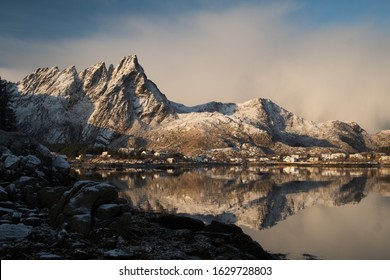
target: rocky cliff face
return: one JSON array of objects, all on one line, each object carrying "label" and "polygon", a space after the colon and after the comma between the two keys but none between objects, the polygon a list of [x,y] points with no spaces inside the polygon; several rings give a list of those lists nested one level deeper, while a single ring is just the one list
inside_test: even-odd
[{"label": "rocky cliff face", "polygon": [[13,106],[17,116],[19,129],[44,142],[51,143],[82,143],[115,147],[140,146],[152,149],[175,151],[193,155],[215,150],[249,150],[256,153],[282,152],[300,149],[305,151],[319,148],[331,150],[362,151],[372,149],[375,145],[367,133],[358,124],[335,121],[318,124],[296,116],[267,99],[255,99],[241,104],[212,102],[202,105],[191,107],[169,101],[153,82],[147,79],[143,69],[139,64],[136,56],[132,55],[122,59],[116,68],[111,65],[107,68],[103,62],[79,72],[72,66],[61,71],[57,68],[40,68],[13,86]]}]

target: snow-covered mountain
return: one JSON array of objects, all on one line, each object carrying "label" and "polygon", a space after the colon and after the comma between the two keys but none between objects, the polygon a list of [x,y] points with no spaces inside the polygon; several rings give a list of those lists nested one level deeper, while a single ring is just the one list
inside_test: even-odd
[{"label": "snow-covered mountain", "polygon": [[212,102],[202,105],[190,107],[170,101],[159,90],[155,84],[147,78],[135,54],[122,59],[116,68],[111,65],[107,68],[103,62],[79,72],[72,66],[60,71],[57,67],[49,68],[40,68],[12,86],[12,106],[16,113],[19,129],[43,142],[52,143],[85,143],[93,145],[103,145],[113,147],[145,147],[151,149],[181,152],[191,155],[201,154],[207,151],[249,151],[253,153],[284,152],[298,149],[308,151],[323,149],[331,150],[360,151],[371,150],[375,145],[368,134],[358,124],[350,122],[330,121],[318,124],[299,117],[275,104],[271,100],[259,98],[241,104]]}]

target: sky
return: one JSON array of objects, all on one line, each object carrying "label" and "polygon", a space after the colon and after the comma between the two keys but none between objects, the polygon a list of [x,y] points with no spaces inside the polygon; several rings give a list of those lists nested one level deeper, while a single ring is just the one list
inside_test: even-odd
[{"label": "sky", "polygon": [[390,0],[325,0],[321,1],[303,0],[248,0],[244,1],[222,0],[207,1],[203,0],[73,0],[51,1],[2,0],[0,4],[0,77],[16,82],[40,67],[57,66],[62,69],[75,64],[78,71],[102,61],[116,66],[122,57],[136,54],[147,75],[170,100],[188,105],[195,105],[213,101],[241,103],[254,98],[268,98],[284,108],[304,118],[318,122],[332,120],[355,121],[370,133],[390,128],[390,50]]}]

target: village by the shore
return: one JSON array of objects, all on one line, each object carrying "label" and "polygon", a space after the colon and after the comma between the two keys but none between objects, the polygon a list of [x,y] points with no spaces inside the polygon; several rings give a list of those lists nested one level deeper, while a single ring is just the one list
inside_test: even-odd
[{"label": "village by the shore", "polygon": [[162,151],[137,150],[128,148],[121,148],[116,152],[112,153],[105,151],[99,154],[81,154],[73,158],[69,158],[65,155],[60,155],[68,160],[75,166],[88,164],[94,166],[108,167],[129,166],[137,166],[158,165],[165,166],[178,165],[217,164],[221,164],[225,165],[229,164],[270,165],[298,165],[309,166],[313,165],[338,166],[390,166],[390,155],[385,153],[375,152],[347,153],[348,152],[325,153],[320,153],[316,154],[310,153],[278,154],[264,155],[265,154],[247,156],[242,154],[210,151],[210,152],[192,157],[184,155],[180,153],[173,153]]}]

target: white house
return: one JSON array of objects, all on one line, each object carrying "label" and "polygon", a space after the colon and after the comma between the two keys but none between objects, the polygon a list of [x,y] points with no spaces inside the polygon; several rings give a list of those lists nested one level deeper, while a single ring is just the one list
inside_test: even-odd
[{"label": "white house", "polygon": [[299,159],[299,155],[292,155],[290,156],[285,156],[283,159],[284,162],[292,162],[290,163],[297,162]]}]

